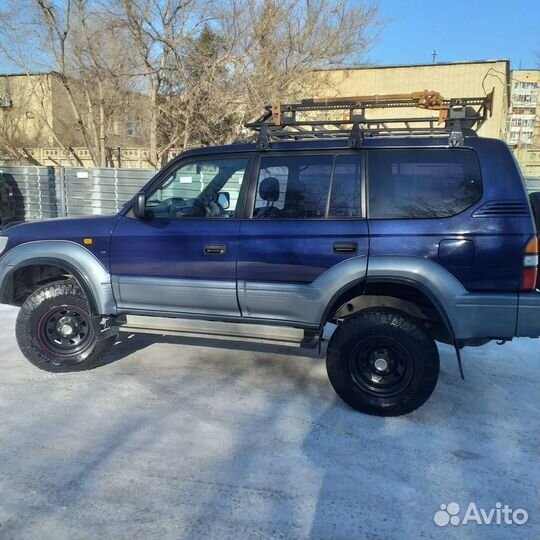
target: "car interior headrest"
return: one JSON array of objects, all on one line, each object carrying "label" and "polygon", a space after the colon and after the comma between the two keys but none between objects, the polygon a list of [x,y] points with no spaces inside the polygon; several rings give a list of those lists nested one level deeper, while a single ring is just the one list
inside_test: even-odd
[{"label": "car interior headrest", "polygon": [[259,194],[262,199],[268,202],[274,202],[278,200],[280,196],[280,185],[278,179],[274,177],[267,177],[262,180],[259,186]]}]

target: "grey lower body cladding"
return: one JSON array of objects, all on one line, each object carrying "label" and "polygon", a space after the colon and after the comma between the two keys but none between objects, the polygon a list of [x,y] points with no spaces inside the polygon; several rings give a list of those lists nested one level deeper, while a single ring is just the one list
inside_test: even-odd
[{"label": "grey lower body cladding", "polygon": [[352,284],[363,280],[406,284],[417,288],[429,297],[437,307],[456,339],[531,337],[540,337],[540,292],[523,294],[470,294],[454,276],[437,263],[424,258],[383,256],[373,257],[363,257],[354,257],[336,265],[309,284],[301,284],[277,282],[273,283],[246,281],[233,282],[153,278],[142,276],[111,276],[94,255],[77,243],[66,241],[38,241],[22,244],[12,249],[0,259],[0,290],[3,296],[9,287],[10,274],[18,268],[34,261],[55,261],[61,266],[68,264],[76,270],[85,291],[90,297],[98,315],[113,315],[127,313],[149,314],[163,312],[175,316],[196,315],[200,318],[230,318],[248,322],[261,322],[313,328],[321,326],[327,308],[340,292]]}]

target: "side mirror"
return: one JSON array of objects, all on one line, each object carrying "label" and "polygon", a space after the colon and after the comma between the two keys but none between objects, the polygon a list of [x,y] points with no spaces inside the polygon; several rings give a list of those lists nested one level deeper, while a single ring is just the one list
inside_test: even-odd
[{"label": "side mirror", "polygon": [[218,203],[223,209],[227,210],[230,206],[230,194],[227,192],[220,192],[218,195]]},{"label": "side mirror", "polygon": [[147,215],[146,208],[146,195],[141,192],[136,194],[133,198],[132,203],[132,209],[134,214],[136,218],[140,219],[144,219]]}]

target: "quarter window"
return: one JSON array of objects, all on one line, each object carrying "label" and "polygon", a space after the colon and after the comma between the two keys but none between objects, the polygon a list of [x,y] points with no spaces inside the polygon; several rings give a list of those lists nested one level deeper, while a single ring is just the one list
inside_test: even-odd
[{"label": "quarter window", "polygon": [[461,149],[446,149],[390,150],[368,150],[369,198],[369,218],[390,219],[441,218],[456,215],[479,201],[482,195],[482,182],[478,160],[473,150]]}]

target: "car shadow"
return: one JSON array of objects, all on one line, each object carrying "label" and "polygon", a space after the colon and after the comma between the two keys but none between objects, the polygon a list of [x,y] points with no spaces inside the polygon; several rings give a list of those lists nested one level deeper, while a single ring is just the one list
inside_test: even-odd
[{"label": "car shadow", "polygon": [[[538,436],[538,427],[532,427],[530,414],[537,414],[538,401],[532,400],[520,416],[513,412],[514,403],[526,404],[516,379],[504,375],[508,370],[497,358],[506,356],[491,344],[481,352],[471,349],[465,350],[465,381],[460,380],[452,347],[441,346],[441,375],[435,392],[421,408],[407,415],[395,418],[359,415],[338,399],[317,418],[303,442],[304,455],[321,474],[320,488],[309,536],[311,540],[337,538],[382,538],[389,540],[420,538],[472,538],[464,527],[439,527],[433,520],[435,513],[451,502],[459,503],[462,518],[469,502],[487,508],[500,504],[531,509],[538,478],[538,467],[527,459]],[[515,525],[474,528],[474,538],[480,540],[516,538]],[[531,520],[519,529],[519,538],[537,538],[538,521],[531,511]],[[519,351],[521,343],[508,348],[510,358]]]},{"label": "car shadow", "polygon": [[[108,365],[125,359],[135,353],[157,344],[167,344],[183,346],[204,347],[232,351],[243,351],[256,353],[286,355],[287,356],[320,358],[319,348],[307,348],[250,341],[240,341],[207,337],[175,336],[156,334],[151,334],[124,332],[120,332],[116,342],[111,350],[97,367]],[[326,347],[322,346],[322,355]]]}]

